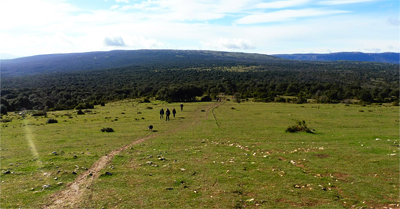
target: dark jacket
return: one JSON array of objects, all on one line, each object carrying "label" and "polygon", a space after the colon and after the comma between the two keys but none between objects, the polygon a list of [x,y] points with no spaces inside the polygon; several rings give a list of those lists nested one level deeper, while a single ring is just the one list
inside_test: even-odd
[{"label": "dark jacket", "polygon": [[161,116],[162,115],[164,114],[164,110],[162,108],[160,111]]},{"label": "dark jacket", "polygon": [[166,111],[166,115],[170,115],[170,110],[168,108]]}]

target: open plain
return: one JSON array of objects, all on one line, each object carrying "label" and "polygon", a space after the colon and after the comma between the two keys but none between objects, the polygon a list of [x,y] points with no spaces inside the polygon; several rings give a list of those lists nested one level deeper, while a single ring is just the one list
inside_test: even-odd
[{"label": "open plain", "polygon": [[[245,208],[395,208],[399,206],[399,107],[376,105],[313,104],[260,103],[250,102],[234,103],[230,101],[186,103],[182,112],[179,108],[179,103],[154,102],[148,103],[139,103],[134,100],[125,100],[86,110],[84,115],[78,115],[74,110],[48,112],[47,116],[34,117],[29,112],[25,114],[8,113],[1,124],[1,208]],[[285,133],[286,128],[304,120],[316,133]],[[158,119],[160,108],[177,108],[177,116],[168,121]],[[115,132],[102,132],[101,128],[112,128]],[[49,119],[56,119],[58,123],[46,123]],[[152,131],[148,130],[149,124],[154,126]]]}]

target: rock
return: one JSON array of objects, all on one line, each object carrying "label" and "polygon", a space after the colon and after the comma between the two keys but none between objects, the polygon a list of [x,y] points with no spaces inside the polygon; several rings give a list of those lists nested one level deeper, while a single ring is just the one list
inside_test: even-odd
[{"label": "rock", "polygon": [[57,152],[55,151],[52,152],[53,155],[57,155]]},{"label": "rock", "polygon": [[163,157],[159,157],[161,158],[157,158],[162,161],[166,159]]},{"label": "rock", "polygon": [[34,188],[29,189],[32,191],[34,191]]},{"label": "rock", "polygon": [[166,188],[166,190],[173,190],[173,188]]},{"label": "rock", "polygon": [[151,161],[147,161],[146,164],[151,165],[154,163]]},{"label": "rock", "polygon": [[10,174],[12,173],[8,170],[9,171],[4,171],[3,174]]},{"label": "rock", "polygon": [[57,185],[62,185],[64,183],[62,182],[58,182]]},{"label": "rock", "polygon": [[58,180],[58,177],[55,177],[54,180]]},{"label": "rock", "polygon": [[13,166],[13,163],[10,163],[10,166]]},{"label": "rock", "polygon": [[110,172],[106,172],[105,175],[111,176],[114,175]]},{"label": "rock", "polygon": [[302,188],[298,185],[294,185],[295,188]]},{"label": "rock", "polygon": [[43,185],[42,188],[43,190],[50,187],[50,185]]},{"label": "rock", "polygon": [[72,157],[76,159],[78,157],[75,155]]},{"label": "rock", "polygon": [[74,170],[72,173],[73,174],[77,174]]},{"label": "rock", "polygon": [[186,171],[187,170],[183,168],[179,169],[182,171]]}]

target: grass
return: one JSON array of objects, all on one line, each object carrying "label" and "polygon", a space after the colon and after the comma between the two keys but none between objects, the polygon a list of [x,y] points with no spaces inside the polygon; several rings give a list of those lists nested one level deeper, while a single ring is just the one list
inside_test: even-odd
[{"label": "grass", "polygon": [[[101,173],[112,172],[113,176],[101,175],[84,195],[79,207],[92,208],[235,208],[250,207],[273,208],[306,208],[389,207],[399,203],[399,126],[398,121],[399,111],[397,107],[345,105],[293,104],[243,102],[239,104],[229,102],[208,112],[201,112],[214,103],[186,103],[182,113],[178,108],[179,104],[155,103],[136,103],[131,100],[107,105],[103,107],[98,106],[90,113],[79,115],[72,111],[51,112],[47,118],[29,116],[24,119],[17,115],[6,116],[13,122],[1,123],[1,170],[15,172],[11,174],[1,174],[1,208],[40,207],[50,202],[49,196],[65,187],[77,177],[71,171],[82,172],[102,156],[117,148],[148,135],[160,134],[120,153],[113,160]],[[316,129],[316,134],[300,133],[284,133],[287,127],[295,124],[299,120],[306,120],[308,127]],[[178,112],[176,118],[168,122],[159,119],[158,111],[161,107],[176,108]],[[57,124],[45,124],[48,118],[58,119]],[[110,126],[116,132],[108,133],[99,130]],[[157,132],[150,132],[147,128],[151,123]],[[40,191],[44,184],[50,184],[49,188]],[[145,109],[148,105],[154,109]],[[183,128],[172,133],[178,127]],[[59,155],[52,155],[53,150]]]}]

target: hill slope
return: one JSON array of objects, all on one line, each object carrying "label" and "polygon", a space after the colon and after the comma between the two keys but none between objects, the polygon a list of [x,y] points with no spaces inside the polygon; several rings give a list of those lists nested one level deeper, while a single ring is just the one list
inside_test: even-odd
[{"label": "hill slope", "polygon": [[1,75],[7,77],[19,76],[46,73],[59,72],[66,72],[80,70],[114,68],[131,66],[151,68],[183,68],[211,66],[230,66],[239,64],[254,63],[260,64],[282,59],[266,55],[243,53],[220,52],[214,51],[173,50],[134,50],[126,51],[119,50],[115,51],[78,53],[42,55],[33,56],[1,61],[2,67]]},{"label": "hill slope", "polygon": [[319,54],[278,54],[273,56],[285,59],[297,60],[308,61],[336,61],[340,60],[355,61],[378,62],[389,63],[400,64],[400,53],[371,53],[351,52],[339,52],[341,53]]}]

